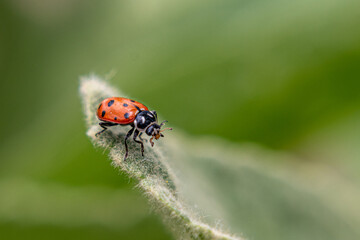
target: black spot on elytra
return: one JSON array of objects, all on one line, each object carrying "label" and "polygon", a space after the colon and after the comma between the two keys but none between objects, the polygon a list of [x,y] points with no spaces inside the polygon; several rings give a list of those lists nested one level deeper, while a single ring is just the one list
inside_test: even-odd
[{"label": "black spot on elytra", "polygon": [[114,120],[117,120],[117,117],[115,117]]},{"label": "black spot on elytra", "polygon": [[106,112],[104,111],[102,111],[102,116],[103,118]]},{"label": "black spot on elytra", "polygon": [[125,103],[124,102],[123,106],[126,107],[129,105]]},{"label": "black spot on elytra", "polygon": [[134,100],[130,100],[132,102],[136,102]]},{"label": "black spot on elytra", "polygon": [[127,120],[129,117],[129,113],[125,113],[124,116]]},{"label": "black spot on elytra", "polygon": [[115,100],[110,100],[108,103],[108,107],[111,107],[113,105],[114,101]]},{"label": "black spot on elytra", "polygon": [[140,112],[141,112],[141,109],[137,106],[133,104],[134,107]]},{"label": "black spot on elytra", "polygon": [[99,110],[102,105],[102,103],[101,103],[98,108]]}]

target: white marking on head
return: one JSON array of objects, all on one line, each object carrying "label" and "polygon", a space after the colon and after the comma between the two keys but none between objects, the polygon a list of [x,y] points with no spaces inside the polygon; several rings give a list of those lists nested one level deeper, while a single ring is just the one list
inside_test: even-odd
[{"label": "white marking on head", "polygon": [[146,123],[145,122],[145,117],[143,116],[142,115],[141,120],[142,124]]},{"label": "white marking on head", "polygon": [[153,115],[151,113],[147,113],[148,116],[152,118],[153,118]]}]

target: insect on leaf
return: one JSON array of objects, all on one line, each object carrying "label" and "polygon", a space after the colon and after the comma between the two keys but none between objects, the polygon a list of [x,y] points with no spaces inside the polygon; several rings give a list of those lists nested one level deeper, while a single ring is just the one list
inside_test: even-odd
[{"label": "insect on leaf", "polygon": [[166,137],[156,142],[155,146],[152,148],[149,143],[145,144],[145,157],[141,156],[140,148],[132,139],[128,140],[129,150],[129,155],[126,161],[123,161],[125,152],[124,143],[124,139],[129,127],[125,127],[119,126],[113,127],[97,137],[95,135],[100,129],[96,115],[96,111],[100,102],[105,98],[125,95],[110,86],[105,82],[95,76],[89,76],[81,79],[80,93],[82,98],[86,122],[88,129],[87,134],[95,145],[109,150],[109,155],[115,167],[126,173],[132,178],[138,180],[138,187],[147,197],[150,202],[151,206],[159,212],[163,218],[165,223],[172,229],[176,237],[180,239],[241,239],[239,238],[220,230],[202,221],[201,214],[196,212],[193,208],[186,203],[183,196],[181,196],[179,186],[181,185],[170,166],[171,159],[175,159],[179,154],[171,137]]}]

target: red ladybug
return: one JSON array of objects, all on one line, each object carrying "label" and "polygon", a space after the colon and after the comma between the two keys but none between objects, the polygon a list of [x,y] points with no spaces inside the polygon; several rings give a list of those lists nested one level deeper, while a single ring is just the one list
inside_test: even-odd
[{"label": "red ladybug", "polygon": [[[150,140],[151,146],[155,145],[152,140],[155,138],[157,141],[160,137],[164,137],[164,135],[160,133],[167,129],[172,130],[171,128],[160,130],[163,125],[167,122],[166,120],[159,124],[158,125],[157,119],[157,115],[156,111],[151,111],[144,105],[136,101],[127,98],[117,97],[111,97],[103,100],[100,104],[97,111],[97,117],[102,121],[98,124],[104,129],[100,131],[94,136],[97,136],[107,130],[107,127],[118,125],[130,125],[132,128],[128,132],[125,138],[125,145],[126,151],[125,155],[124,160],[126,160],[128,153],[128,147],[126,142],[129,137],[134,133],[133,137],[134,141],[141,145],[141,151],[143,157],[144,149],[143,140],[140,136],[145,132],[148,136],[152,136]],[[136,140],[138,136],[140,140]]]}]

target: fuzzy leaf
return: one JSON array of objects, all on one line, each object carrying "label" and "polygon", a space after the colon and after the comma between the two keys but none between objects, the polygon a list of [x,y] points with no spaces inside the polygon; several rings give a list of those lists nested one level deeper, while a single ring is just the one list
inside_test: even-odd
[{"label": "fuzzy leaf", "polygon": [[[129,155],[125,163],[123,160],[124,156],[124,139],[129,128],[119,126],[113,127],[97,137],[94,136],[100,129],[96,115],[96,111],[99,104],[104,98],[115,96],[126,96],[112,88],[106,83],[95,76],[81,79],[80,93],[82,97],[88,130],[87,134],[95,145],[109,149],[109,154],[114,166],[118,167],[123,171],[127,173],[130,177],[138,180],[138,186],[146,195],[154,208],[160,212],[166,222],[176,234],[179,239],[241,239],[224,232],[203,222],[197,213],[187,205],[179,194],[176,177],[169,165],[171,161],[170,158],[176,156],[172,151],[176,151],[175,148],[165,141],[157,141],[152,149],[149,144],[145,144],[145,156],[141,157],[139,146],[133,140],[128,140],[129,150]],[[172,141],[170,137],[169,141]]]},{"label": "fuzzy leaf", "polygon": [[[111,96],[124,96],[96,77],[82,78],[80,91],[83,98],[85,113],[89,129],[87,133],[95,145],[107,148],[114,165],[138,181],[138,186],[148,198],[152,207],[160,212],[166,224],[168,224],[179,239],[242,239],[243,233],[250,239],[274,239],[281,240],[294,239],[298,240],[311,239],[325,240],[348,239],[359,239],[360,235],[359,228],[360,218],[357,204],[360,200],[360,193],[355,186],[349,187],[348,181],[326,165],[316,162],[304,161],[285,152],[268,150],[254,144],[237,144],[214,138],[206,137],[199,139],[190,138],[177,129],[166,133],[165,138],[158,141],[153,149],[146,143],[145,157],[141,156],[139,146],[132,141],[128,142],[130,146],[129,157],[126,162],[122,161],[124,154],[123,138],[129,127],[113,127],[97,139],[94,134],[100,130],[95,112],[99,102],[104,98]],[[226,234],[230,232],[238,236]]]}]

